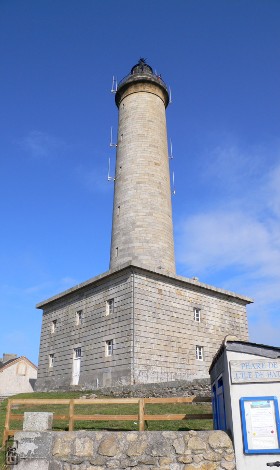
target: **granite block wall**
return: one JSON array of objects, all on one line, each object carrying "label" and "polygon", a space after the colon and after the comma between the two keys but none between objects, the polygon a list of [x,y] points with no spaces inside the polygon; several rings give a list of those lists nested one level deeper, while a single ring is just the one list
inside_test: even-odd
[{"label": "granite block wall", "polygon": [[[65,295],[49,303],[44,310],[41,335],[37,385],[36,390],[41,391],[45,390],[69,389],[72,383],[74,348],[81,348],[81,360],[79,386],[87,389],[96,388],[113,384],[131,384],[132,344],[132,316],[131,277],[129,272],[120,272],[115,275],[96,282],[92,285]],[[110,357],[106,355],[106,344],[107,340],[113,340],[113,353]],[[107,315],[107,303],[109,299],[114,299],[113,314]],[[82,314],[81,324],[77,325],[77,314],[80,310]],[[49,367],[49,357],[53,353],[53,367]],[[57,322],[52,333],[53,321]]]},{"label": "granite block wall", "polygon": [[[238,338],[244,340],[248,339],[246,308],[247,299],[200,283],[176,276],[167,276],[135,266],[129,265],[122,269],[106,274],[45,302],[42,306],[44,310],[37,385],[36,390],[69,389],[73,383],[74,349],[81,348],[80,375],[76,388],[89,390],[115,386],[178,381],[187,381],[209,377],[208,370],[214,356],[225,336],[233,331]],[[106,355],[106,341],[113,341],[113,352],[111,356]],[[108,300],[114,300],[114,310],[108,314],[106,306]],[[76,325],[77,311],[82,311],[82,324]],[[194,307],[200,310],[200,322],[194,319]],[[202,347],[202,358],[196,358],[196,346]],[[50,368],[50,355],[53,355],[53,364]]]},{"label": "granite block wall", "polygon": [[235,457],[232,443],[227,434],[222,431],[183,431],[177,432],[173,431],[117,432],[100,431],[96,432],[81,431],[75,432],[17,432],[15,438],[18,442],[19,464],[13,467],[16,470],[105,470],[109,469],[128,470],[132,468],[139,470],[235,470]]}]

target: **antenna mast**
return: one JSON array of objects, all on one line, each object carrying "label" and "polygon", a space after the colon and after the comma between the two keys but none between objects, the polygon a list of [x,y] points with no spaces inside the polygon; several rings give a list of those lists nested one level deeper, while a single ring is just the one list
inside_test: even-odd
[{"label": "antenna mast", "polygon": [[111,134],[110,143],[110,147],[117,147],[117,143],[113,143],[113,128],[111,125]]},{"label": "antenna mast", "polygon": [[176,193],[175,186],[175,175],[173,170],[172,177],[172,195],[176,196],[175,195]]},{"label": "antenna mast", "polygon": [[117,91],[117,77],[113,76],[112,81],[111,93],[114,93],[114,95]]},{"label": "antenna mast", "polygon": [[173,159],[174,158],[173,155],[173,150],[172,141],[170,138],[170,152],[169,159]]},{"label": "antenna mast", "polygon": [[109,156],[108,163],[108,178],[107,176],[108,181],[115,181],[115,177],[111,176],[110,173],[110,158]]},{"label": "antenna mast", "polygon": [[169,104],[172,104],[172,97],[171,88],[169,85]]}]

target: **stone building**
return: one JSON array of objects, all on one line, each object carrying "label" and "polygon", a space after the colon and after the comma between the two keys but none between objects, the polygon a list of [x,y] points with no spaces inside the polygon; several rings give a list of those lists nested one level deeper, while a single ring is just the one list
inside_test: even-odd
[{"label": "stone building", "polygon": [[109,271],[38,304],[37,308],[43,309],[43,319],[40,348],[37,390],[59,389],[77,385],[90,389],[111,385],[148,383],[208,377],[208,370],[214,354],[225,336],[234,332],[242,341],[248,338],[246,306],[252,299],[176,275],[175,268],[170,182],[165,110],[169,102],[168,90],[161,77],[155,74],[150,66],[142,58],[119,84],[115,98],[119,113],[112,236]]},{"label": "stone building", "polygon": [[37,367],[30,361],[24,356],[19,357],[15,354],[3,354],[3,358],[0,359],[0,399],[6,397],[20,393],[29,393],[34,391],[34,387],[37,376]]}]

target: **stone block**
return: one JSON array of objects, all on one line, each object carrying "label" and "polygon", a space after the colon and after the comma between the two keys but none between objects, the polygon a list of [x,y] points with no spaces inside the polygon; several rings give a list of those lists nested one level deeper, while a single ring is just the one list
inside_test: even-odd
[{"label": "stone block", "polygon": [[118,451],[118,443],[115,437],[111,435],[107,437],[104,437],[104,438],[101,442],[98,449],[99,454],[106,456],[110,456],[111,457],[116,455]]},{"label": "stone block", "polygon": [[25,431],[48,431],[52,429],[53,415],[53,413],[43,412],[25,412],[24,414],[23,429]]}]

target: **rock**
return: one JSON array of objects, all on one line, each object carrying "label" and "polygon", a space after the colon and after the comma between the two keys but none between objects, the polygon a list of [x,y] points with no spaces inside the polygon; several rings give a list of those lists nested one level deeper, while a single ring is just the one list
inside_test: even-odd
[{"label": "rock", "polygon": [[183,438],[184,437],[180,437],[176,439],[175,439],[173,443],[173,446],[177,454],[183,454],[185,450],[185,442]]},{"label": "rock", "polygon": [[188,448],[195,451],[201,451],[206,449],[206,444],[201,438],[197,437],[191,437],[188,442]]},{"label": "rock", "polygon": [[225,469],[226,470],[234,470],[236,468],[234,460],[230,462],[226,460],[222,460],[221,464],[221,468]]},{"label": "rock", "polygon": [[130,442],[128,449],[126,450],[126,454],[129,456],[139,456],[143,454],[145,454],[148,444],[146,438],[141,437],[143,438],[139,440],[131,443]]},{"label": "rock", "polygon": [[194,460],[193,459],[191,455],[185,455],[187,454],[183,455],[179,457],[178,458],[178,462],[186,463],[190,463]]},{"label": "rock", "polygon": [[199,464],[194,464],[196,465],[190,464],[191,465],[186,465],[183,470],[217,470],[218,468],[217,464],[212,462],[202,462]]},{"label": "rock", "polygon": [[210,433],[209,440],[208,439],[209,444],[213,449],[226,448],[232,447],[232,443],[229,437],[225,432],[221,431],[214,431]]},{"label": "rock", "polygon": [[65,435],[62,437],[58,436],[56,437],[53,449],[53,455],[61,457],[65,456],[69,456],[72,452],[72,447],[71,445],[73,441],[73,437],[70,435]]},{"label": "rock", "polygon": [[74,455],[79,456],[92,457],[93,455],[93,440],[88,437],[77,437],[74,442]]},{"label": "rock", "polygon": [[105,437],[101,442],[98,449],[98,453],[102,455],[109,456],[114,456],[117,454],[118,450],[118,443],[115,437],[111,435],[112,436]]}]

